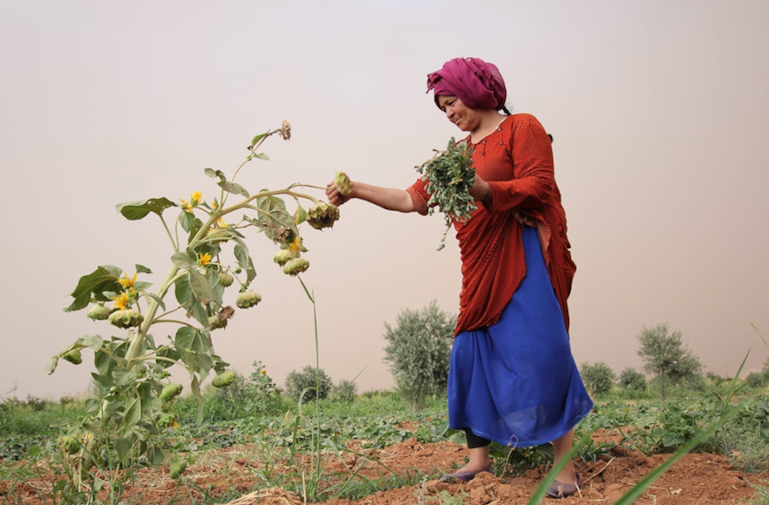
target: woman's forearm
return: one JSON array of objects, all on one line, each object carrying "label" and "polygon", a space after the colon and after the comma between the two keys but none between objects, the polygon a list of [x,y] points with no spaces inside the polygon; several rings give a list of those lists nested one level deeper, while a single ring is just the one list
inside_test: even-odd
[{"label": "woman's forearm", "polygon": [[367,201],[385,209],[407,213],[415,210],[413,202],[410,195],[404,189],[388,188],[375,186],[355,181],[352,185],[352,197]]}]

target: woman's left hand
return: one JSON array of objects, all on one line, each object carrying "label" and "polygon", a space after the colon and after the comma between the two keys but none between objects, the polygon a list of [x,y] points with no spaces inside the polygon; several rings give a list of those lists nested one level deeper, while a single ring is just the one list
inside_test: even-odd
[{"label": "woman's left hand", "polygon": [[489,183],[479,177],[476,172],[473,185],[469,190],[470,195],[477,201],[486,202],[490,194],[491,189]]}]

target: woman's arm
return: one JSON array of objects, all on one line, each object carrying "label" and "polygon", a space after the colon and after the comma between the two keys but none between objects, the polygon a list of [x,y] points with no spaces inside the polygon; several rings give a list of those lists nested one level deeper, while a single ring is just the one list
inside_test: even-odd
[{"label": "woman's arm", "polygon": [[512,144],[512,157],[514,165],[515,178],[509,181],[477,181],[473,188],[477,192],[473,196],[484,203],[489,211],[493,213],[505,212],[514,209],[527,209],[540,207],[550,201],[555,187],[553,157],[550,139],[541,124],[532,116],[522,116],[513,131]]},{"label": "woman's arm", "polygon": [[352,190],[351,194],[345,197],[339,193],[334,183],[328,184],[326,191],[330,203],[338,206],[353,198],[355,198],[363,200],[388,210],[397,211],[406,213],[415,211],[414,204],[410,195],[404,190],[400,189],[379,187],[351,180]]}]

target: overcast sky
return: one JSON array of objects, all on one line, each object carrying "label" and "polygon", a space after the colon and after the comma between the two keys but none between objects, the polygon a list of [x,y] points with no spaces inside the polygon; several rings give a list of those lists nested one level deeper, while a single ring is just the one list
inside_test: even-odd
[{"label": "overcast sky", "polygon": [[[42,371],[49,357],[81,335],[120,335],[120,330],[86,319],[85,312],[63,313],[79,277],[106,263],[133,273],[136,262],[154,271],[141,279],[159,284],[170,266],[171,248],[158,219],[128,222],[114,210],[117,203],[161,196],[177,201],[198,189],[208,201],[219,192],[202,170],[209,166],[232,174],[252,137],[289,119],[294,131],[290,142],[272,138],[262,148],[272,160],[249,163],[238,178],[250,190],[283,188],[294,182],[325,185],[339,169],[372,184],[405,188],[418,178],[414,167],[459,133],[425,94],[426,75],[453,57],[476,56],[497,64],[508,84],[508,109],[534,114],[554,137],[556,177],[562,193],[577,272],[570,301],[572,349],[577,361],[606,362],[616,371],[641,365],[636,337],[643,327],[668,322],[712,372],[733,375],[749,349],[748,371],[759,370],[769,353],[751,322],[769,339],[769,148],[769,31],[769,2],[757,0],[450,1],[322,1],[134,2],[0,0],[0,130],[6,231],[0,235],[4,269],[0,397],[57,396],[85,391],[93,368],[90,350],[79,368],[63,362],[52,377]],[[355,201],[341,207],[342,217],[332,231],[303,230],[311,267],[303,278],[317,297],[321,366],[336,382],[357,376],[359,391],[388,388],[393,381],[383,361],[384,323],[393,323],[400,310],[421,308],[434,299],[445,312],[457,313],[461,278],[458,249],[452,231],[446,249],[436,252],[443,230],[443,217],[395,214]],[[247,238],[259,273],[253,286],[264,298],[257,308],[238,312],[226,330],[213,333],[218,353],[246,376],[260,359],[276,382],[315,359],[312,308],[297,280],[287,277],[271,262],[276,247],[261,235]]]}]

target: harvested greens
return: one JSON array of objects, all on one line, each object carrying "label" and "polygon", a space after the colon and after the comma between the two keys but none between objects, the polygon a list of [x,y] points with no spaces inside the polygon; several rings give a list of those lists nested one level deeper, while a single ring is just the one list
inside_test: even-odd
[{"label": "harvested greens", "polygon": [[428,203],[428,214],[432,215],[436,206],[443,213],[447,227],[438,250],[442,250],[445,246],[446,237],[453,221],[464,222],[470,218],[472,213],[477,207],[474,198],[470,195],[469,190],[474,183],[475,169],[472,165],[472,149],[465,140],[458,143],[452,136],[445,151],[433,150],[437,153],[432,159],[415,168],[422,176],[426,190],[430,196]]}]

